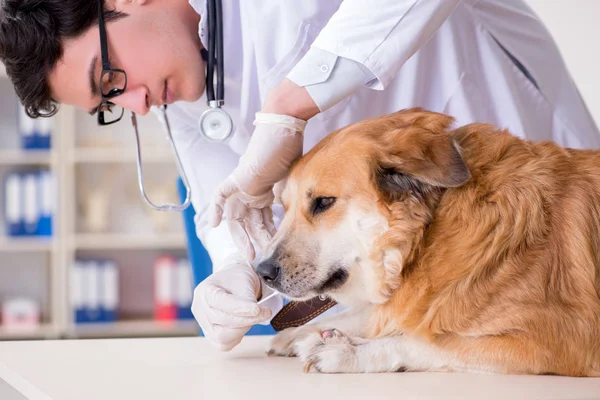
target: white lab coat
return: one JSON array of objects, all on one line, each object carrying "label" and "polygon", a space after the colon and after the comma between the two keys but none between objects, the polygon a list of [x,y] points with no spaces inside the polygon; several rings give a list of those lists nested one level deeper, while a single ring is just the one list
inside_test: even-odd
[{"label": "white lab coat", "polygon": [[[225,68],[225,107],[235,123],[235,134],[227,143],[208,143],[198,131],[198,119],[207,106],[205,96],[194,103],[177,103],[169,107],[168,113],[175,140],[191,185],[197,233],[217,267],[235,249],[225,224],[212,230],[205,221],[207,207],[214,189],[236,166],[253,130],[254,114],[259,111],[269,91],[277,85],[303,57],[311,45],[362,64],[376,77],[374,81],[310,120],[305,129],[305,152],[330,132],[360,120],[415,106],[455,116],[458,126],[472,122],[489,122],[509,129],[514,134],[530,140],[553,140],[562,145],[577,148],[600,148],[600,135],[578,92],[550,35],[533,11],[521,0],[306,0],[298,1],[266,0],[223,0]],[[190,4],[205,19],[205,0],[190,0]],[[201,21],[199,32],[202,41],[206,44],[206,25]]]}]

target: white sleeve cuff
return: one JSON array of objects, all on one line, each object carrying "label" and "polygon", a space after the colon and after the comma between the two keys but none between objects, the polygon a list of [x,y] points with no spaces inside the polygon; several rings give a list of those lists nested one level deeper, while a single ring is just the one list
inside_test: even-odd
[{"label": "white sleeve cuff", "polygon": [[367,84],[375,78],[374,74],[358,62],[334,54],[312,46],[307,53],[289,73],[287,78],[299,86],[304,86],[321,112],[326,110]]},{"label": "white sleeve cuff", "polygon": [[227,224],[225,220],[218,226],[214,228],[210,227],[203,217],[197,214],[195,220],[197,236],[200,240],[208,253],[212,263],[213,273],[219,270],[231,262],[234,258],[244,259],[231,237]]}]

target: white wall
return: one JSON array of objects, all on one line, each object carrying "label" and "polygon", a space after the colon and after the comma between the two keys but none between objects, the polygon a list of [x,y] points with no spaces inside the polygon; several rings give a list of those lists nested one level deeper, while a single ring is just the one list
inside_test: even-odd
[{"label": "white wall", "polygon": [[526,0],[544,22],[556,41],[574,81],[578,88],[597,124],[600,127],[600,0]]}]

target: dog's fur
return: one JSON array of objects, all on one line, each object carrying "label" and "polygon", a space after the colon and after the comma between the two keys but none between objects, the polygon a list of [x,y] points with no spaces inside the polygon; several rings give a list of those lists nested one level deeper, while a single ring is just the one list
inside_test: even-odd
[{"label": "dog's fur", "polygon": [[582,376],[600,376],[600,151],[564,149],[553,143],[531,143],[487,124],[473,124],[451,130],[452,117],[419,109],[411,109],[357,123],[330,134],[294,165],[282,196],[286,212],[266,261],[259,266],[274,265],[281,269],[277,278],[266,282],[292,299],[305,299],[325,293],[350,308],[332,319],[283,331],[271,342],[271,354],[301,356],[307,369],[314,367],[321,372],[379,372],[412,370],[475,371]]}]

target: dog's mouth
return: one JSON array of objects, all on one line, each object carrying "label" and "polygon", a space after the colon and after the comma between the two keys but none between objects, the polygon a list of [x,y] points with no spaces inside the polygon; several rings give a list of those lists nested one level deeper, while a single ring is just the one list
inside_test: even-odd
[{"label": "dog's mouth", "polygon": [[319,294],[324,294],[330,292],[339,288],[348,280],[349,276],[348,272],[344,269],[338,268],[330,275],[328,279],[316,288],[315,291]]}]

